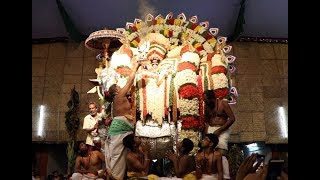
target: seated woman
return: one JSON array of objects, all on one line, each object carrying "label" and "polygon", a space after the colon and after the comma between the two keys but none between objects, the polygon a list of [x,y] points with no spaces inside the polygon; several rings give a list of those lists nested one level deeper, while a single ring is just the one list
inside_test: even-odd
[{"label": "seated woman", "polygon": [[175,171],[176,177],[181,178],[185,177],[187,175],[191,176],[190,175],[191,173],[195,171],[195,162],[193,157],[191,156],[189,156],[190,151],[192,151],[194,144],[190,139],[186,138],[185,137],[182,141],[177,143],[177,154],[176,154],[171,151],[170,150],[167,154],[167,158],[171,160],[173,162]]},{"label": "seated woman", "polygon": [[145,177],[149,174],[148,173],[151,163],[150,162],[150,146],[148,143],[143,145],[141,144],[141,140],[139,137],[132,135],[134,134],[128,134],[123,140],[123,145],[129,150],[126,156],[127,172],[127,177],[130,179],[135,179]]}]

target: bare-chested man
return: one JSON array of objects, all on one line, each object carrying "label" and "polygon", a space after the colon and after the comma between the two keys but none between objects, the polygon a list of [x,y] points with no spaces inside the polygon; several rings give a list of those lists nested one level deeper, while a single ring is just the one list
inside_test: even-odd
[{"label": "bare-chested man", "polygon": [[87,180],[94,179],[98,180],[103,179],[104,170],[103,169],[102,164],[105,160],[105,156],[99,151],[95,149],[91,150],[93,151],[88,152],[88,148],[86,144],[82,141],[79,145],[79,154],[76,159],[75,168],[75,172],[72,176],[72,180]]},{"label": "bare-chested man", "polygon": [[109,89],[109,95],[108,100],[112,102],[112,107],[113,109],[112,114],[113,116],[111,124],[108,130],[108,137],[105,144],[106,144],[105,150],[106,156],[106,165],[109,177],[110,175],[112,179],[123,179],[125,172],[125,168],[126,163],[125,159],[127,151],[124,147],[122,142],[123,138],[130,134],[132,134],[134,129],[134,124],[132,120],[133,119],[132,114],[132,107],[130,101],[127,96],[127,94],[130,90],[133,84],[135,77],[136,72],[141,64],[137,62],[132,69],[132,71],[129,76],[126,85],[122,88],[115,84],[111,85]]},{"label": "bare-chested man", "polygon": [[207,180],[222,180],[223,178],[222,156],[219,151],[215,151],[214,149],[217,145],[219,141],[217,135],[211,133],[205,135],[204,138],[201,143],[201,146],[203,150],[197,154],[195,158],[196,160],[196,173],[197,179]]},{"label": "bare-chested man", "polygon": [[172,151],[167,152],[166,155],[173,163],[176,177],[181,178],[183,178],[185,175],[193,173],[195,170],[195,165],[194,158],[190,156],[189,155],[189,154],[192,150],[194,146],[193,142],[189,139],[188,138],[184,138],[182,141],[177,143],[177,154],[172,152]]},{"label": "bare-chested man", "polygon": [[132,178],[144,177],[148,175],[148,172],[151,164],[150,161],[150,144],[148,143],[142,145],[141,143],[141,139],[138,137],[132,134],[130,134],[123,139],[123,144],[126,148],[130,149],[129,150],[126,156],[127,170],[127,176],[129,179]]},{"label": "bare-chested man", "polygon": [[228,143],[230,131],[230,128],[235,121],[235,117],[233,112],[228,102],[222,99],[216,98],[215,94],[213,90],[208,90],[204,92],[203,97],[204,101],[206,105],[205,112],[205,129],[204,133],[206,134],[208,133],[212,133],[216,134],[219,138],[219,142],[216,148],[218,150],[222,153],[222,160],[224,172],[224,179],[230,179],[229,166],[228,160],[227,160],[226,156],[228,149]]}]

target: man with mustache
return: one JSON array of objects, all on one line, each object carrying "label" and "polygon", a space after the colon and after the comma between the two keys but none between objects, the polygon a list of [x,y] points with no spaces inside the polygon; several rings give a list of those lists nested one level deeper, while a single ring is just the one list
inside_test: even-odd
[{"label": "man with mustache", "polygon": [[104,172],[105,172],[103,167],[102,164],[105,160],[105,156],[100,151],[95,149],[95,148],[90,152],[88,152],[88,145],[83,142],[82,141],[79,145],[79,154],[76,159],[75,166],[75,172],[72,176],[72,180],[88,180],[92,179],[99,180],[103,180],[104,178]]},{"label": "man with mustache", "polygon": [[86,144],[88,145],[89,149],[89,151],[91,151],[93,146],[95,146],[94,144],[94,140],[92,140],[96,137],[98,137],[98,121],[101,121],[102,119],[102,115],[99,113],[98,112],[97,104],[94,102],[90,102],[89,105],[89,113],[84,119],[83,128],[87,133]]}]

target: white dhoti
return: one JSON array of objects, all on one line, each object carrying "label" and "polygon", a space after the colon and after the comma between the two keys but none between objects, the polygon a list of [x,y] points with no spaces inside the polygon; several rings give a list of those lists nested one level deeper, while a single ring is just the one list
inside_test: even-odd
[{"label": "white dhoti", "polygon": [[99,178],[94,176],[89,176],[85,174],[77,173],[73,173],[71,179],[74,180],[104,180],[103,178]]},{"label": "white dhoti", "polygon": [[223,178],[226,179],[231,179],[230,176],[229,168],[229,164],[227,159],[226,156],[222,156],[222,160],[223,170]]},{"label": "white dhoti", "polygon": [[[110,133],[106,139],[105,146],[105,152],[106,158],[105,156],[106,167],[109,173],[110,173],[111,170],[112,176],[113,178],[118,179],[123,179],[124,176],[126,171],[126,157],[127,151],[123,144],[123,138],[127,136],[128,135],[133,133],[133,131],[127,131],[127,132],[120,134],[110,135]],[[114,117],[113,121],[114,120],[118,120],[120,119],[122,120],[126,123],[130,123],[125,119],[127,118],[120,116],[122,117]],[[123,131],[124,132],[123,130],[119,129],[119,131]]]},{"label": "white dhoti", "polygon": [[[217,146],[217,148],[224,149],[224,150],[228,150],[228,142],[230,135],[230,129],[227,130],[220,134],[219,138],[219,142]],[[207,133],[213,133],[218,129],[221,127],[211,126],[209,126],[208,129]]]}]

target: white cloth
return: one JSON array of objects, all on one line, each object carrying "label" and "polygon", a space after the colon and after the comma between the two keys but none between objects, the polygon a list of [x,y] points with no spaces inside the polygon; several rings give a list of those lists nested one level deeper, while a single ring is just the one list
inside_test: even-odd
[{"label": "white cloth", "polygon": [[230,176],[229,168],[229,164],[227,158],[224,156],[222,156],[222,160],[223,170],[223,178],[226,179],[231,179]]},{"label": "white cloth", "polygon": [[[217,148],[224,149],[224,150],[228,150],[228,142],[230,135],[230,129],[227,130],[220,134],[219,139],[219,144],[218,142]],[[209,126],[208,129],[207,133],[215,133],[213,132],[220,128],[221,127],[215,126]]]},{"label": "white cloth", "polygon": [[[105,143],[105,156],[106,168],[112,172],[112,176],[117,179],[123,179],[124,176],[126,172],[125,170],[126,165],[126,161],[127,149],[124,147],[123,142],[123,138],[130,134],[134,133],[132,132],[133,131],[122,134],[107,136]],[[116,116],[118,117],[114,117],[114,119],[122,119],[124,118],[127,119],[123,116]]]},{"label": "white cloth", "polygon": [[79,173],[73,173],[71,179],[74,180],[103,180],[103,178],[94,177]]},{"label": "white cloth", "polygon": [[218,174],[212,174],[210,175],[206,174],[202,174],[202,176],[200,180],[218,180]]},{"label": "white cloth", "polygon": [[[101,114],[99,113],[97,113],[98,118],[93,118],[90,114],[85,117],[84,120],[83,125],[83,129],[89,129],[93,128],[96,123],[100,120],[101,120]],[[97,130],[92,131],[91,133],[87,133],[86,144],[93,146],[94,146],[93,139],[93,135],[91,135],[97,133],[98,135]]]}]

